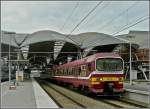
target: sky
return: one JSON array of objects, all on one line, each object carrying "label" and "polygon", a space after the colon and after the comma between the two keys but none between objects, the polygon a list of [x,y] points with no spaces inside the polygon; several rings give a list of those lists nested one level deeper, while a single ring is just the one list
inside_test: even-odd
[{"label": "sky", "polygon": [[[71,33],[71,32],[76,25],[92,10],[99,1],[2,1],[1,4],[1,26],[2,30],[7,31],[12,31],[18,33],[33,33],[37,31],[46,30],[50,30],[65,34],[77,34],[85,32],[96,32],[108,34],[113,35],[126,34],[131,30],[148,31],[149,29],[149,17],[148,19],[149,13],[149,5],[148,1],[104,1],[85,19],[77,29]],[[148,18],[140,23],[130,28],[126,29],[122,32],[121,30],[139,21],[145,18]]]}]

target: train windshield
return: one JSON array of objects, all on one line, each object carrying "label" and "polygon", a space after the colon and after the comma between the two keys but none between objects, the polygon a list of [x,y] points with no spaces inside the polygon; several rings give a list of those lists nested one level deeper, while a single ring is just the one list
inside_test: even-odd
[{"label": "train windshield", "polygon": [[97,59],[96,63],[96,67],[98,71],[121,71],[123,68],[123,63],[121,59],[117,58],[100,58],[102,59]]}]

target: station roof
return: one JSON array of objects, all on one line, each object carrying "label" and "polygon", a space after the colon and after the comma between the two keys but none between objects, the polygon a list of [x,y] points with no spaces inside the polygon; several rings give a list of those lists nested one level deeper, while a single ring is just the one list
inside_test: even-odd
[{"label": "station roof", "polygon": [[[88,32],[74,35],[70,35],[68,38],[67,35],[59,33],[54,31],[46,30],[41,30],[43,31],[38,31],[31,34],[25,34],[21,33],[9,34],[9,32],[2,31],[2,43],[7,44],[9,44],[17,47],[19,43],[21,47],[40,42],[55,41],[62,41],[71,43],[75,45],[80,46],[80,48],[86,49],[88,48],[92,48],[96,46],[111,44],[128,43],[125,41],[128,40],[126,36],[128,35],[132,35],[136,36],[133,41],[135,44],[139,44],[142,47],[148,47],[148,31],[130,31],[129,34],[125,34],[116,36],[112,36],[107,34],[94,32]],[[12,36],[12,39],[10,44],[9,41]],[[124,39],[126,40],[122,40],[123,39]]]},{"label": "station roof", "polygon": [[89,48],[102,45],[112,44],[127,43],[126,41],[118,38],[116,38],[110,35],[102,33],[92,32],[88,32],[79,34],[75,35],[70,37],[81,45],[81,48]]},{"label": "station roof", "polygon": [[[10,45],[16,47],[21,47],[19,48],[25,47],[30,45],[29,50],[31,52],[39,52],[37,51],[44,52],[54,52],[54,49],[58,49],[60,47],[57,42],[66,42],[68,43],[63,43],[61,49],[63,49],[58,51],[62,52],[63,50],[68,51],[70,46],[72,45],[68,46],[68,44],[71,44],[82,49],[89,52],[91,50],[95,47],[98,46],[116,44],[121,44],[128,43],[127,40],[129,40],[125,37],[128,35],[133,35],[135,36],[134,41],[133,43],[139,45],[143,48],[144,47],[148,48],[148,32],[146,31],[130,31],[129,34],[127,34],[116,36],[112,36],[107,34],[95,32],[89,32],[72,35],[62,34],[54,31],[48,30],[41,30],[43,31],[38,31],[31,34],[21,33],[17,33],[2,31],[2,44]],[[58,45],[57,46],[57,47],[54,46]],[[75,50],[73,49],[72,49],[73,51]],[[11,38],[11,43],[10,41]],[[47,56],[46,54],[45,56]]]},{"label": "station roof", "polygon": [[128,37],[126,36],[133,36],[132,41],[133,43],[138,44],[140,48],[149,48],[149,35],[148,31],[131,31],[127,34],[125,34],[116,36],[116,37],[121,38],[128,40]]},{"label": "station roof", "polygon": [[4,44],[9,45],[14,47],[18,47],[17,42],[16,44],[15,37],[16,33],[15,32],[11,32],[1,31],[1,40],[2,44]]},{"label": "station roof", "polygon": [[57,32],[48,30],[44,30],[42,31],[38,31],[31,34],[30,34],[22,44],[21,46],[25,46],[31,44],[38,43],[38,42],[53,41],[64,41],[69,42],[75,44],[73,41],[68,38],[66,38],[66,36]]},{"label": "station roof", "polygon": [[101,45],[114,44],[123,43],[127,43],[126,41],[116,38],[115,38],[112,36],[106,34],[94,32],[91,32],[83,33],[75,35],[71,35],[68,37],[67,35],[63,34],[53,31],[47,30],[43,30],[45,31],[38,31],[33,33],[29,35],[28,36],[24,42],[23,42],[21,46],[25,46],[30,44],[39,43],[37,42],[52,41],[62,41],[71,43],[75,45],[80,46],[80,48],[87,48],[96,46]]}]

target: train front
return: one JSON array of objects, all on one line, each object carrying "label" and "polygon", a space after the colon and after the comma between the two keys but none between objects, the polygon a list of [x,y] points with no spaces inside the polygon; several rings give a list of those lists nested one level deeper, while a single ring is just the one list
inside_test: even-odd
[{"label": "train front", "polygon": [[98,58],[97,60],[96,58],[95,65],[95,71],[91,73],[90,82],[90,88],[91,92],[93,92],[97,94],[107,95],[111,95],[120,94],[124,91],[123,88],[123,84],[124,76],[123,72],[124,64],[122,58]]}]

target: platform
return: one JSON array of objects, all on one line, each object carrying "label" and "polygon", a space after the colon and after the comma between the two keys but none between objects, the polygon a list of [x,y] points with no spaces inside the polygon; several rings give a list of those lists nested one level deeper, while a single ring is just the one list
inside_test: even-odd
[{"label": "platform", "polygon": [[16,86],[16,89],[9,90],[9,82],[5,82],[1,84],[1,107],[4,108],[58,108],[58,107],[55,103],[44,91],[34,79],[29,79],[31,80],[25,80],[24,82],[20,82],[18,86]]},{"label": "platform", "polygon": [[129,89],[136,90],[149,92],[149,82],[133,82],[133,84],[131,86],[129,82],[125,82],[124,84],[124,88],[127,89]]}]

